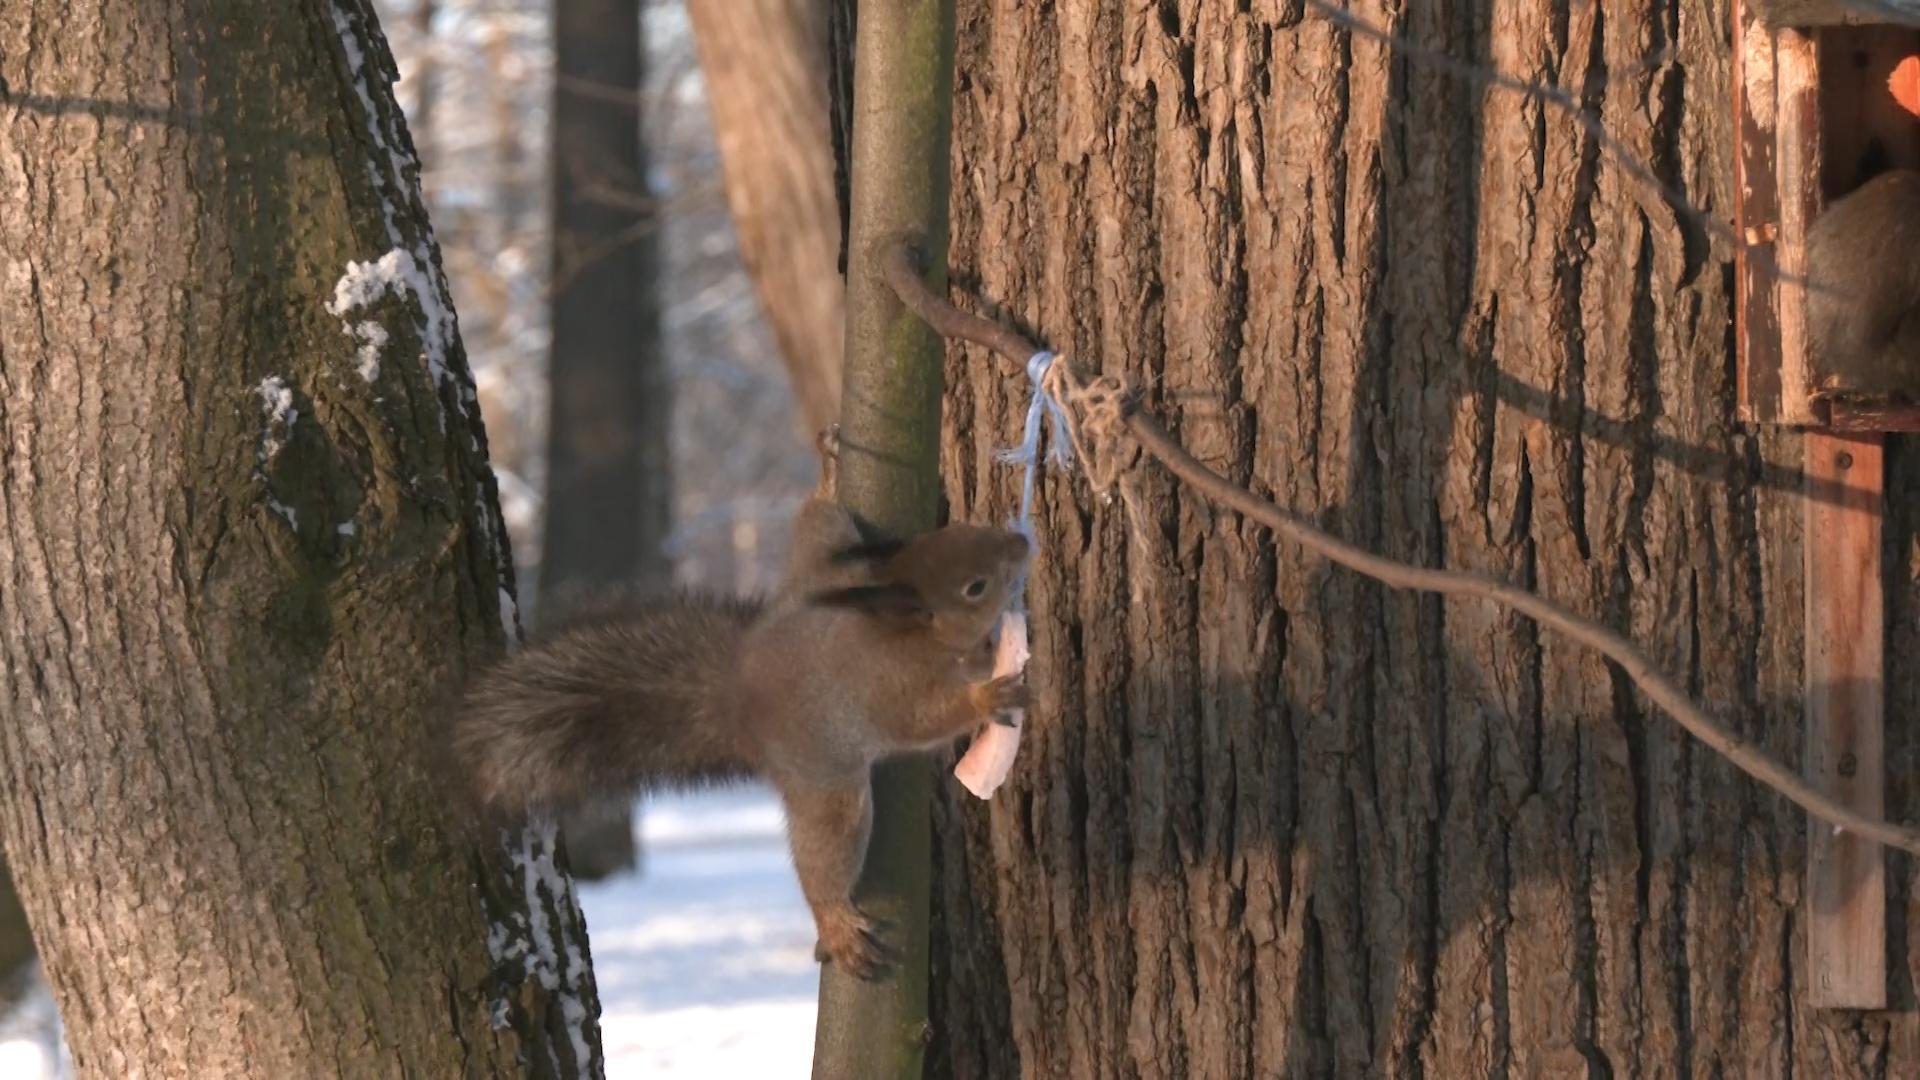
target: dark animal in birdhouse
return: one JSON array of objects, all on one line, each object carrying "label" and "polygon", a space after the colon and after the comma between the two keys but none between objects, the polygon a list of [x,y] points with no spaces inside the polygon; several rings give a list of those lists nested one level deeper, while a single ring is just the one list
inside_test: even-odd
[{"label": "dark animal in birdhouse", "polygon": [[1815,391],[1820,397],[1920,403],[1920,171],[1897,170],[1883,173],[1837,201],[1815,220],[1807,234],[1807,328]]}]

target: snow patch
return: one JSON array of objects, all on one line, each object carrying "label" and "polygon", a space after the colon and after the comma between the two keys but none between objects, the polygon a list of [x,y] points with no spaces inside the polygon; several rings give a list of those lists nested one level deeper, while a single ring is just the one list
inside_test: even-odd
[{"label": "snow patch", "polygon": [[379,323],[370,320],[351,325],[350,334],[358,343],[356,351],[356,369],[365,382],[372,383],[378,379],[380,351],[387,344],[389,337],[384,327]]},{"label": "snow patch", "polygon": [[397,246],[375,260],[348,262],[346,271],[336,283],[332,298],[325,306],[328,312],[342,321],[343,331],[356,342],[356,366],[363,379],[370,383],[379,377],[381,352],[391,339],[384,325],[372,320],[353,321],[349,313],[375,304],[388,297],[402,299],[411,294],[426,318],[421,334],[427,366],[437,386],[447,383],[446,359],[451,330],[435,321],[445,316],[434,280],[428,275],[412,252]]},{"label": "snow patch", "polygon": [[[583,980],[591,975],[574,939],[584,932],[581,915],[573,893],[570,877],[559,871],[552,858],[558,839],[557,824],[549,820],[522,828],[520,850],[513,858],[523,877],[528,920],[528,974],[557,996],[577,1063],[584,1069],[593,1058],[584,1030],[590,1015],[579,993]],[[565,942],[565,962],[555,944],[556,936]],[[549,919],[546,900],[550,900],[557,927]]]},{"label": "snow patch", "polygon": [[264,379],[255,390],[261,400],[267,423],[258,457],[262,464],[271,459],[284,447],[284,437],[290,433],[298,414],[293,405],[293,393],[282,378],[270,375]]},{"label": "snow patch", "polygon": [[503,630],[510,649],[521,643],[521,636],[517,600],[502,582],[498,587],[498,600]]},{"label": "snow patch", "polygon": [[281,502],[270,495],[266,501],[270,509],[287,521],[289,527],[297,531],[297,510]]}]

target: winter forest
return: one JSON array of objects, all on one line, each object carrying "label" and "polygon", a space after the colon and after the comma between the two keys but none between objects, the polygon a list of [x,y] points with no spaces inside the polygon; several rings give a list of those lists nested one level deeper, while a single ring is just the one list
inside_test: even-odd
[{"label": "winter forest", "polygon": [[647,0],[287,0],[283,3],[0,0],[0,1077],[1095,1077],[1920,1076],[1920,451],[1920,4],[1912,0]]}]

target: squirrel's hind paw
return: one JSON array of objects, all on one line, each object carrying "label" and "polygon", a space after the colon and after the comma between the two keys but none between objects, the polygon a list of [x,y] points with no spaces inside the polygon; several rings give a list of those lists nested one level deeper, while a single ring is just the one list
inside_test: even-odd
[{"label": "squirrel's hind paw", "polygon": [[834,963],[863,981],[872,981],[885,975],[898,965],[901,959],[899,951],[884,939],[885,924],[869,917],[849,906],[846,910],[823,920],[815,952],[816,960]]}]

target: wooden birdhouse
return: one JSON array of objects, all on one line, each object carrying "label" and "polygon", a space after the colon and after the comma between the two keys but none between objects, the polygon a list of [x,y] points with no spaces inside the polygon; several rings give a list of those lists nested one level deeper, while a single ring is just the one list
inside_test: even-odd
[{"label": "wooden birdhouse", "polygon": [[[1920,356],[1892,365],[1868,386],[1837,378],[1831,349],[1816,348],[1824,313],[1821,274],[1809,275],[1808,234],[1828,206],[1892,170],[1920,168],[1920,0],[1736,0],[1733,5],[1736,265],[1735,309],[1739,414],[1744,421],[1804,427],[1806,773],[1815,784],[1860,812],[1882,817],[1885,631],[1881,553],[1884,432],[1920,431]],[[1830,1008],[1883,1009],[1887,997],[1884,855],[1879,846],[1810,819],[1807,872],[1807,987],[1813,1005]]]},{"label": "wooden birdhouse", "polygon": [[[1920,169],[1920,0],[1737,0],[1735,10],[1736,227],[1740,237],[1736,269],[1736,326],[1739,356],[1739,403],[1741,418],[1752,422],[1823,426],[1840,431],[1920,431],[1920,385],[1883,387],[1854,397],[1825,392],[1818,361],[1808,346],[1807,233],[1828,202],[1842,198],[1879,173],[1892,169]],[[1863,12],[1905,8],[1915,25],[1865,23]]]}]

